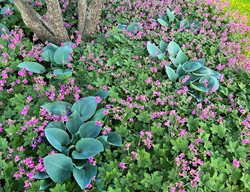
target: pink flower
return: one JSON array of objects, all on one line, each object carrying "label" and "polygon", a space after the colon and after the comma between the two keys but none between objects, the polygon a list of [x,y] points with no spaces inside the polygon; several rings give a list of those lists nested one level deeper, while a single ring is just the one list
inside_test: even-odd
[{"label": "pink flower", "polygon": [[27,102],[30,103],[32,99],[32,96],[28,96],[27,98]]},{"label": "pink flower", "polygon": [[92,187],[91,183],[90,185],[89,183],[86,187],[89,189],[93,188]]},{"label": "pink flower", "polygon": [[240,164],[239,161],[234,159],[233,161],[233,165],[237,168],[239,168]]},{"label": "pink flower", "polygon": [[101,102],[101,98],[97,96],[98,97],[95,97],[96,102],[99,103]]},{"label": "pink flower", "polygon": [[132,151],[133,158],[136,159],[137,159],[138,155],[135,151]]},{"label": "pink flower", "polygon": [[23,109],[21,113],[22,115],[26,115],[28,111],[29,107],[29,106],[26,105]]},{"label": "pink flower", "polygon": [[124,170],[124,169],[128,168],[125,166],[125,163],[121,162],[120,161],[119,167]]},{"label": "pink flower", "polygon": [[245,145],[248,143],[249,143],[249,139],[244,139],[243,141],[242,139],[242,144]]}]

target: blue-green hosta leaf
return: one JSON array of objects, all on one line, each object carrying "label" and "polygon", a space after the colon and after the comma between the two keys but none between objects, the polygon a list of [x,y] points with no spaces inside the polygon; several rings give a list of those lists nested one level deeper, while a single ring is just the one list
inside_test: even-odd
[{"label": "blue-green hosta leaf", "polygon": [[191,27],[190,26],[189,21],[186,19],[183,20],[178,23],[178,27],[183,29]]},{"label": "blue-green hosta leaf", "polygon": [[165,66],[165,70],[167,74],[169,79],[174,82],[178,79],[178,76],[172,68],[166,65]]},{"label": "blue-green hosta leaf", "polygon": [[[70,41],[65,42],[63,43],[64,47],[67,46],[67,47],[71,47],[74,43]],[[72,51],[72,48],[71,49]]]},{"label": "blue-green hosta leaf", "polygon": [[62,101],[56,101],[58,102],[53,102],[42,105],[41,107],[47,109],[45,110],[53,115],[60,115],[58,116],[66,115],[69,111],[72,105],[70,103]]},{"label": "blue-green hosta leaf", "polygon": [[73,151],[72,156],[75,159],[88,159],[88,158],[96,156],[96,155],[104,150],[103,146],[101,142],[95,139],[91,138],[81,138],[76,144],[76,151]]},{"label": "blue-green hosta leaf", "polygon": [[87,160],[78,160],[74,159],[73,161],[74,165],[74,167],[78,169],[83,169],[81,168],[88,166],[86,165],[90,165],[89,164]]},{"label": "blue-green hosta leaf", "polygon": [[50,43],[42,49],[43,51],[47,50],[51,50],[55,52],[59,47],[57,45]]},{"label": "blue-green hosta leaf", "polygon": [[172,22],[174,21],[175,17],[173,13],[174,12],[169,11],[171,10],[167,8],[166,12],[168,17],[169,21]]},{"label": "blue-green hosta leaf", "polygon": [[167,50],[168,44],[162,40],[160,42],[160,49],[162,53],[165,53]]},{"label": "blue-green hosta leaf", "polygon": [[208,82],[208,89],[209,91],[213,90],[215,91],[219,89],[219,83],[216,77],[212,76],[204,76],[198,81],[202,84],[206,79]]},{"label": "blue-green hosta leaf", "polygon": [[218,72],[213,70],[213,77],[214,75],[217,79],[222,75]]},{"label": "blue-green hosta leaf", "polygon": [[128,32],[133,33],[133,34],[138,32],[140,29],[140,27],[138,23],[136,22],[132,22],[132,23],[128,25],[127,30]]},{"label": "blue-green hosta leaf", "polygon": [[45,129],[52,128],[56,128],[64,130],[66,130],[66,128],[63,122],[59,121],[54,121],[52,122],[51,122],[47,125]]},{"label": "blue-green hosta leaf", "polygon": [[200,83],[196,83],[190,82],[190,87],[194,89],[195,90],[203,92],[208,92],[208,90],[204,85]]},{"label": "blue-green hosta leaf", "polygon": [[80,136],[83,138],[95,138],[99,135],[101,131],[101,127],[97,126],[95,121],[89,121],[81,125],[81,127],[79,129]]},{"label": "blue-green hosta leaf", "polygon": [[35,173],[35,175],[31,178],[36,179],[44,179],[49,178],[49,177],[46,172],[39,172]]},{"label": "blue-green hosta leaf", "polygon": [[169,55],[175,57],[181,49],[180,47],[176,42],[172,41],[168,44],[168,49],[167,47]]},{"label": "blue-green hosta leaf", "polygon": [[186,73],[183,68],[183,65],[180,64],[177,68],[176,72],[179,77],[186,75]]},{"label": "blue-green hosta leaf", "polygon": [[107,137],[109,137],[107,135],[103,135],[96,138],[96,139],[101,142],[105,149],[110,147],[110,145],[107,141]]},{"label": "blue-green hosta leaf", "polygon": [[98,91],[95,93],[95,96],[99,96],[101,99],[105,99],[109,96],[109,92],[102,90]]},{"label": "blue-green hosta leaf", "polygon": [[46,178],[48,179],[45,179],[41,185],[40,184],[39,191],[43,191],[48,188],[52,183],[53,185],[53,180],[50,179],[50,178]]},{"label": "blue-green hosta leaf", "polygon": [[147,42],[147,49],[150,55],[151,56],[155,58],[156,56],[157,58],[157,55],[162,53],[160,49],[155,45],[150,42]]},{"label": "blue-green hosta leaf", "polygon": [[83,121],[87,121],[89,119],[95,114],[97,107],[98,104],[95,97],[91,96],[89,97],[82,98],[77,101],[77,103],[76,101],[72,107],[72,111],[76,111],[75,110],[80,114],[81,118]]},{"label": "blue-green hosta leaf", "polygon": [[50,129],[45,129],[45,135],[50,144],[56,149],[61,152],[65,150],[67,148],[66,146],[70,141],[69,135],[64,130],[56,128],[48,128]]},{"label": "blue-green hosta leaf", "polygon": [[162,53],[160,54],[157,55],[157,56],[159,60],[164,60],[166,56]]},{"label": "blue-green hosta leaf", "polygon": [[102,142],[102,143],[105,147],[106,148],[109,146],[107,145],[120,146],[122,145],[122,140],[120,135],[114,132],[112,132],[107,135],[103,135],[97,138],[98,140]]},{"label": "blue-green hosta leaf", "polygon": [[169,25],[168,24],[167,21],[163,20],[162,18],[158,18],[157,20],[160,24],[161,25],[165,27]]},{"label": "blue-green hosta leaf", "polygon": [[198,76],[202,76],[213,75],[214,74],[212,70],[207,67],[203,66],[203,67],[193,73],[194,74]]},{"label": "blue-green hosta leaf", "polygon": [[101,121],[105,119],[107,115],[104,114],[105,111],[108,111],[108,109],[104,108],[97,110],[95,114],[91,119],[91,121],[101,120],[99,121]]},{"label": "blue-green hosta leaf", "polygon": [[65,180],[69,180],[71,176],[71,172],[73,171],[73,163],[71,159],[63,154],[51,154],[53,155],[49,155],[44,158],[44,165],[47,173],[54,182],[61,183],[65,181]]},{"label": "blue-green hosta leaf", "polygon": [[[63,151],[62,152],[64,155],[69,156],[70,156],[71,152],[76,148],[74,147],[76,146],[72,145]],[[74,139],[74,135],[71,139],[70,144]]]},{"label": "blue-green hosta leaf", "polygon": [[[183,85],[187,85],[191,82],[195,82],[199,80],[201,78],[199,76],[191,75],[190,74],[190,78],[184,83],[183,84]],[[187,76],[185,75],[180,77],[180,81],[181,81]]]},{"label": "blue-green hosta leaf", "polygon": [[[186,63],[184,62],[188,61],[188,58],[182,50],[179,50],[179,51],[173,63],[177,68],[180,64]],[[184,69],[184,66],[183,67]]]},{"label": "blue-green hosta leaf", "polygon": [[203,58],[204,59],[199,59],[195,61],[198,62],[202,64],[202,66],[204,66],[206,62],[207,61]]},{"label": "blue-green hosta leaf", "polygon": [[121,146],[122,144],[122,140],[120,135],[114,132],[111,132],[108,134],[107,141],[110,145],[117,146]]},{"label": "blue-green hosta leaf", "polygon": [[77,132],[78,132],[78,131],[80,127],[84,122],[81,118],[79,113],[76,111],[74,111],[68,118],[67,123],[66,121],[66,126],[70,133],[74,134],[73,135]]},{"label": "blue-green hosta leaf", "polygon": [[82,190],[86,188],[88,184],[90,184],[93,178],[96,176],[97,172],[97,166],[94,166],[89,164],[89,165],[79,170],[80,169],[74,168],[73,169],[73,175],[76,181]]},{"label": "blue-green hosta leaf", "polygon": [[55,51],[51,50],[47,49],[49,50],[44,50],[42,54],[41,55],[45,61],[50,62],[54,62],[54,55]]},{"label": "blue-green hosta leaf", "polygon": [[53,75],[54,73],[57,77],[57,78],[61,79],[66,78],[68,78],[72,76],[72,71],[69,69],[61,70],[63,69],[56,69],[53,71]]},{"label": "blue-green hosta leaf", "polygon": [[204,66],[202,64],[196,61],[188,61],[183,64],[183,68],[186,72],[190,73],[188,72],[194,72],[202,68]]},{"label": "blue-green hosta leaf", "polygon": [[64,47],[60,47],[55,51],[54,58],[55,63],[58,64],[64,65],[68,63],[69,63],[69,59],[70,53],[72,50],[73,49],[69,46],[62,46]]},{"label": "blue-green hosta leaf", "polygon": [[202,96],[201,93],[194,93],[193,96],[197,101],[198,102],[200,102],[202,100]]},{"label": "blue-green hosta leaf", "polygon": [[0,14],[3,15],[7,14],[10,10],[13,10],[12,6],[11,8],[9,4],[7,4],[1,9]]},{"label": "blue-green hosta leaf", "polygon": [[0,38],[2,34],[8,35],[10,32],[8,28],[4,25],[0,23]]},{"label": "blue-green hosta leaf", "polygon": [[118,26],[117,27],[121,29],[126,29],[127,27],[127,25],[123,24],[118,24]]},{"label": "blue-green hosta leaf", "polygon": [[26,70],[31,72],[40,74],[45,72],[46,71],[44,67],[44,66],[41,65],[41,64],[34,62],[24,62],[20,63],[17,67],[21,68],[21,69],[25,68]]}]

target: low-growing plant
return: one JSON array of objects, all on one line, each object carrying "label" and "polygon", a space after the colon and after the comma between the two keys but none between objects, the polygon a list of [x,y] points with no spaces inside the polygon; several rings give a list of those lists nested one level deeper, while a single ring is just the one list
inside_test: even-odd
[{"label": "low-growing plant", "polygon": [[45,129],[45,135],[48,142],[60,153],[50,154],[44,158],[44,165],[47,173],[38,173],[33,177],[36,179],[44,179],[44,183],[40,186],[40,190],[44,190],[54,182],[61,183],[70,179],[72,175],[80,187],[82,189],[86,188],[87,185],[91,183],[92,179],[97,175],[97,166],[90,163],[88,159],[95,157],[98,154],[111,145],[116,146],[121,146],[121,136],[114,132],[111,132],[106,135],[100,135],[102,128],[97,122],[106,120],[106,108],[97,109],[98,103],[95,97],[91,96],[80,99],[72,105],[68,102],[60,101],[46,104],[42,106],[49,113],[53,115],[64,116],[68,117],[66,123],[59,121],[50,122]]},{"label": "low-growing plant", "polygon": [[[45,47],[44,46],[43,51],[41,55],[46,62],[50,62],[50,66],[52,71],[49,71],[46,75],[47,78],[51,78],[52,76],[56,76],[59,78],[63,78],[61,79],[67,78],[72,76],[72,72],[70,69],[66,68],[66,64],[70,63],[69,59],[71,55],[73,50],[71,46],[74,43],[70,42],[65,42],[63,46],[58,46],[51,43]],[[24,68],[28,71],[40,74],[47,72],[44,66],[36,62],[23,62],[18,65],[19,68]]]},{"label": "low-growing plant", "polygon": [[133,22],[128,25],[124,24],[118,24],[118,26],[117,27],[121,29],[126,29],[126,31],[132,33],[132,34],[136,34],[137,32],[141,31],[142,28],[141,27],[137,22]]},{"label": "low-growing plant", "polygon": [[9,29],[4,25],[1,23],[0,24],[0,37],[3,33],[4,34],[6,35],[10,33]]},{"label": "low-growing plant", "polygon": [[158,18],[157,20],[160,24],[160,25],[165,27],[168,26],[173,23],[177,28],[182,29],[190,29],[192,26],[194,29],[198,28],[198,21],[195,20],[190,22],[187,19],[179,20],[175,17],[173,10],[172,12],[168,7],[166,10],[166,14]]},{"label": "low-growing plant", "polygon": [[5,15],[9,13],[9,12],[13,10],[13,0],[0,0],[0,15]]},{"label": "low-growing plant", "polygon": [[199,101],[202,99],[201,92],[205,92],[205,93],[218,90],[219,86],[219,82],[218,79],[220,75],[219,73],[205,66],[205,59],[193,60],[188,60],[188,58],[176,42],[172,41],[168,44],[161,40],[160,43],[160,48],[149,42],[147,43],[147,47],[148,51],[152,57],[157,57],[161,60],[165,60],[167,52],[172,63],[171,66],[165,65],[165,70],[167,75],[170,80],[174,82],[179,79],[184,85],[189,85],[189,93]]}]

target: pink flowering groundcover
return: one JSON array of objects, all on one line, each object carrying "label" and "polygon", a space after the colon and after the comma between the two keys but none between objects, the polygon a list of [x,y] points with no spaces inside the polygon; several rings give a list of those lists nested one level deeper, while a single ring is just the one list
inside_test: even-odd
[{"label": "pink flowering groundcover", "polygon": [[[21,191],[32,192],[36,191],[67,192],[89,191],[130,192],[136,191],[151,192],[175,192],[250,191],[250,115],[249,111],[250,91],[249,83],[250,78],[249,37],[250,28],[248,24],[248,19],[230,8],[229,2],[216,0],[139,0],[135,1],[119,0],[108,0],[104,3],[97,33],[88,41],[81,37],[76,29],[77,22],[76,1],[60,0],[65,26],[70,33],[71,41],[56,45],[43,42],[26,27],[13,1],[0,1],[1,8],[0,41],[0,191],[8,192]],[[30,1],[37,13],[44,14],[46,10],[44,1]]]}]

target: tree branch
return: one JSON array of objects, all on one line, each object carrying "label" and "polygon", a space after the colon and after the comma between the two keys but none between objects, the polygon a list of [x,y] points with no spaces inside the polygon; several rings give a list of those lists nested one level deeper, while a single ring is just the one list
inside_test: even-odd
[{"label": "tree branch", "polygon": [[78,0],[78,30],[80,34],[83,34],[84,30],[85,22],[87,7],[87,1],[85,0]]},{"label": "tree branch", "polygon": [[67,41],[69,40],[69,36],[68,36],[66,28],[65,29],[64,24],[61,10],[60,5],[58,1],[59,0],[45,0],[47,8],[47,13],[49,21],[52,25],[51,26],[53,30],[54,35],[63,41]]},{"label": "tree branch", "polygon": [[104,2],[104,0],[91,0],[88,6],[87,11],[85,22],[84,30],[83,35],[86,35],[88,37],[96,33],[98,22],[99,19],[101,15],[101,9]]},{"label": "tree branch", "polygon": [[51,33],[43,24],[40,19],[41,17],[30,5],[26,0],[14,0],[14,3],[20,12],[23,20],[26,25],[43,41],[45,42],[45,41],[49,40],[54,43],[59,44],[60,42],[60,40]]}]

